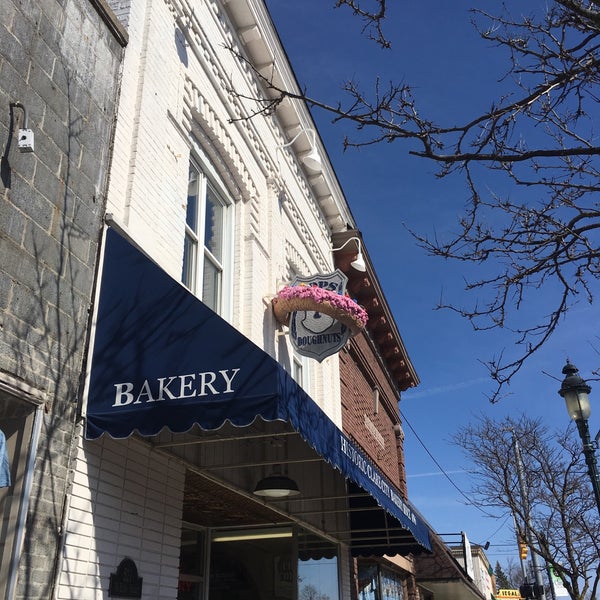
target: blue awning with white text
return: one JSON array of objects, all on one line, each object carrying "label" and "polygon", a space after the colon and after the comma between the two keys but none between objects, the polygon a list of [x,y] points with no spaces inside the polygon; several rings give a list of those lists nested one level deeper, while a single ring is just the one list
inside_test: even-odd
[{"label": "blue awning with white text", "polygon": [[287,421],[321,457],[369,494],[377,504],[409,531],[422,548],[430,550],[429,528],[368,456],[339,429],[278,362],[215,313],[113,229],[109,228],[106,236],[85,409],[85,437],[90,440],[108,434],[114,438],[126,438],[136,432],[145,437],[156,435],[165,427],[175,433],[182,433],[197,425],[206,430],[217,430],[227,421],[239,427],[250,425],[258,416],[266,421]]}]

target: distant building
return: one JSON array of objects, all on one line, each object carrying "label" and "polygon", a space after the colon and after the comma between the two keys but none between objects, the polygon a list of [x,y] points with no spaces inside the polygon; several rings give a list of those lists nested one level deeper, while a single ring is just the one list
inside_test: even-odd
[{"label": "distant building", "polygon": [[[469,565],[468,573],[477,587],[485,598],[490,599],[495,595],[495,591],[493,569],[488,560],[483,547],[479,545],[473,544],[471,545],[457,547],[451,547],[451,551],[453,555],[462,567],[466,569],[466,564]],[[468,555],[470,549],[470,558]]]},{"label": "distant building", "polygon": [[494,591],[493,577],[489,563],[482,547],[477,545],[471,545],[464,534],[453,534],[462,538],[459,546],[455,541],[449,545],[444,542],[440,536],[432,533],[431,537],[433,550],[432,554],[422,554],[415,557],[415,564],[417,576],[417,582],[421,590],[424,600],[492,600]]}]

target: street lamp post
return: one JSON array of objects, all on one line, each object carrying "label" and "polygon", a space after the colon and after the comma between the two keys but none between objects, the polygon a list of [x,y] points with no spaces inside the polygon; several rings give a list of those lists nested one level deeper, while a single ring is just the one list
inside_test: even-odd
[{"label": "street lamp post", "polygon": [[600,482],[595,451],[597,444],[591,440],[588,424],[588,420],[591,413],[589,398],[591,388],[578,374],[578,369],[568,361],[562,370],[565,377],[558,393],[564,398],[570,418],[575,421],[583,444],[583,450],[599,514],[600,514]]}]

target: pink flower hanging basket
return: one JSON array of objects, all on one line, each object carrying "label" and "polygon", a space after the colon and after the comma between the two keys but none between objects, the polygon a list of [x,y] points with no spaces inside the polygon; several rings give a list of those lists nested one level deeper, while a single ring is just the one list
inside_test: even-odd
[{"label": "pink flower hanging basket", "polygon": [[273,310],[276,317],[283,324],[288,324],[290,313],[294,311],[313,311],[327,315],[347,326],[353,335],[359,333],[366,325],[368,318],[366,310],[350,298],[346,296],[314,286],[301,284],[294,286],[285,286],[272,301]]}]

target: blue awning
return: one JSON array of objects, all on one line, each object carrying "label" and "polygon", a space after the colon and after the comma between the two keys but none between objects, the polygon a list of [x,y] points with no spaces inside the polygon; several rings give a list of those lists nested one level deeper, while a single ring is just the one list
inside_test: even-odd
[{"label": "blue awning", "polygon": [[125,438],[136,432],[143,436],[155,436],[165,427],[175,433],[182,433],[197,425],[206,430],[217,430],[227,421],[239,427],[250,425],[258,416],[267,421],[281,420],[289,423],[322,458],[365,491],[397,522],[411,533],[422,548],[431,550],[428,527],[372,461],[328,417],[278,362],[206,306],[110,227],[106,237],[87,394],[85,437],[92,440],[106,433],[115,438]]}]

